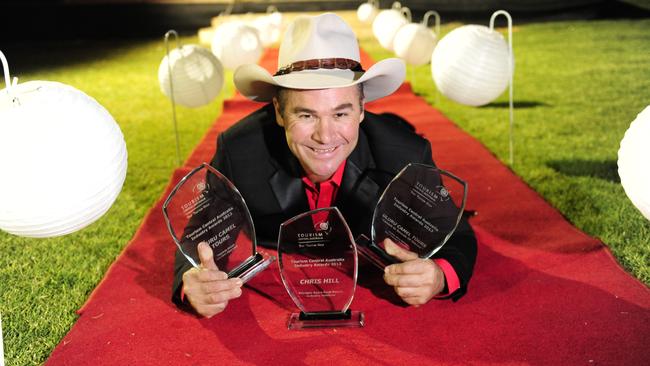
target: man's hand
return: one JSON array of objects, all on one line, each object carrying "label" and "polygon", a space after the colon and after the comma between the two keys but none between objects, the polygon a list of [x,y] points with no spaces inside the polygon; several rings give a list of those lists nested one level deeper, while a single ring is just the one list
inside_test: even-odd
[{"label": "man's hand", "polygon": [[444,274],[441,268],[433,261],[429,259],[420,259],[416,253],[407,250],[399,246],[389,239],[385,239],[384,244],[385,249],[388,254],[402,261],[402,263],[394,264],[386,267],[384,277],[386,283],[394,287],[397,294],[408,304],[418,306],[426,303],[434,296],[441,292],[444,287]]},{"label": "man's hand", "polygon": [[183,274],[183,292],[197,313],[205,317],[211,317],[225,309],[229,300],[236,298],[240,296],[242,283],[241,279],[236,278],[228,279],[227,273],[220,271],[214,262],[213,257],[213,251],[207,243],[200,242],[197,249],[201,263],[201,268],[191,268]]}]

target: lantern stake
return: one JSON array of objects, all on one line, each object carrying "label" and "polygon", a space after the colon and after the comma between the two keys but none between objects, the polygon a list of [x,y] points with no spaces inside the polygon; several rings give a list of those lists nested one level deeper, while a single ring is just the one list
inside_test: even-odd
[{"label": "lantern stake", "polygon": [[401,7],[400,9],[402,14],[403,14],[410,24],[411,21],[412,23],[412,15],[411,10],[407,7]]},{"label": "lantern stake", "polygon": [[169,81],[172,109],[172,116],[175,136],[176,142],[176,148],[178,165],[180,166],[182,163],[180,151],[179,132],[178,134],[176,111],[175,101],[175,97],[173,85],[173,79],[171,67],[171,62],[169,44],[169,38],[172,34],[176,39],[176,47],[180,50],[180,46],[178,34],[175,30],[169,30],[164,37],[166,50]]},{"label": "lantern stake", "polygon": [[[229,2],[225,10],[222,12],[224,16],[230,16],[232,13],[236,0],[233,0]],[[222,13],[218,14],[221,15],[221,14]]]},{"label": "lantern stake", "polygon": [[441,36],[440,35],[440,17],[439,13],[433,10],[429,10],[431,11],[428,11],[424,14],[422,23],[424,26],[428,28],[428,22],[431,15],[434,15],[435,19],[435,26],[434,31],[437,37]]},{"label": "lantern stake", "polygon": [[[440,16],[438,12],[434,10],[429,10],[424,14],[422,24],[423,25],[428,28],[428,22],[431,15],[434,15],[435,19],[435,21],[434,32],[436,37],[440,37]],[[435,102],[434,102],[436,106],[439,105],[439,92],[436,85],[435,90]]]},{"label": "lantern stake", "polygon": [[490,30],[493,31],[495,18],[499,15],[503,15],[507,18],[508,24],[508,46],[509,54],[508,61],[510,77],[509,82],[509,117],[510,121],[509,138],[509,155],[510,165],[514,166],[514,144],[513,140],[514,130],[514,117],[513,94],[514,85],[513,84],[513,77],[514,73],[513,64],[512,30],[512,19],[509,13],[503,10],[499,10],[492,14],[490,21]]},{"label": "lantern stake", "polygon": [[17,85],[17,78],[11,79],[10,72],[7,59],[2,51],[0,51],[0,60],[2,64],[4,74],[4,78],[7,91],[9,95],[14,102],[18,101],[13,92],[13,87]]}]

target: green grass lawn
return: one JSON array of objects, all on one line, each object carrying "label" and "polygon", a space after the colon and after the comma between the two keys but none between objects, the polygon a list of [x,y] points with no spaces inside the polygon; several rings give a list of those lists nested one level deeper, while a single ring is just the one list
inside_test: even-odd
[{"label": "green grass lawn", "polygon": [[[618,144],[629,124],[650,101],[650,33],[650,20],[638,21],[586,22],[563,22],[518,26],[514,38],[516,61],[515,87],[516,157],[513,169],[577,226],[608,244],[622,263],[645,283],[650,283],[650,270],[648,264],[650,225],[631,204],[621,188],[616,171]],[[129,153],[128,176],[121,194],[108,213],[88,228],[65,237],[50,239],[24,239],[0,232],[0,303],[7,365],[41,364],[76,320],[75,310],[83,304],[108,267],[129,241],[147,211],[161,194],[176,164],[176,157],[169,102],[158,89],[157,69],[164,52],[162,38],[150,41],[34,43],[0,47],[9,60],[12,74],[23,80],[54,80],[72,85],[94,97],[110,111],[122,128]],[[465,107],[440,97],[436,106],[464,129],[478,138],[502,160],[507,162],[507,100],[503,96],[493,104],[479,108]],[[221,98],[207,106],[194,110],[178,107],[182,155],[187,156],[221,110]],[[416,91],[433,103],[435,90],[427,67],[416,68],[414,83]],[[377,59],[391,56],[365,35],[361,44]],[[222,98],[232,95],[231,73]]]}]

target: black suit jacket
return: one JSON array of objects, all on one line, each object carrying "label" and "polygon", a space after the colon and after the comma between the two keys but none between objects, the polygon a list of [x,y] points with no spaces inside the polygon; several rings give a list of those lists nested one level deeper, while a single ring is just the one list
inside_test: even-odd
[{"label": "black suit jacket", "polygon": [[[242,194],[252,215],[259,245],[275,248],[280,224],[293,216],[308,211],[309,207],[302,180],[303,173],[299,162],[289,149],[286,141],[284,129],[277,124],[272,104],[268,104],[243,119],[218,136],[217,151],[211,164],[232,181]],[[397,173],[409,162],[415,162],[433,165],[430,142],[415,133],[410,124],[396,115],[388,114],[377,115],[366,111],[364,119],[360,126],[358,144],[348,158],[340,187],[333,205],[340,209],[355,237],[361,234],[369,235],[371,221],[374,208],[383,190]],[[460,280],[461,288],[450,296],[456,301],[465,293],[472,273],[476,255],[476,242],[474,234],[464,218],[452,237],[433,258],[445,258],[454,268]],[[174,301],[179,304],[182,274],[191,267],[185,258],[177,250],[173,294]]]}]

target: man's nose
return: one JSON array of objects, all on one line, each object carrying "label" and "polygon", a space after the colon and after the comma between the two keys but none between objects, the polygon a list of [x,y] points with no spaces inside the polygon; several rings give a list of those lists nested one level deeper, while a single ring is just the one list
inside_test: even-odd
[{"label": "man's nose", "polygon": [[329,143],[333,139],[334,129],[333,121],[327,118],[321,118],[318,122],[315,129],[313,136],[314,140],[320,143],[325,144]]}]

